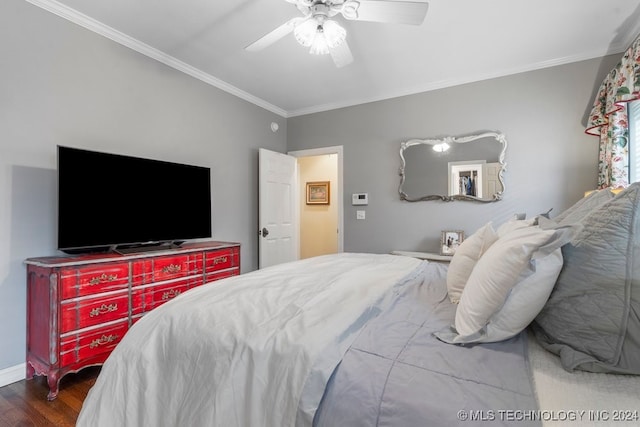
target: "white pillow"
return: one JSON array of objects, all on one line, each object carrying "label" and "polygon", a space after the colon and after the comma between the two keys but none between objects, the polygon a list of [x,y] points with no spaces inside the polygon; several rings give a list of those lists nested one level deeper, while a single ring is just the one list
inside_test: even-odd
[{"label": "white pillow", "polygon": [[477,263],[470,276],[461,298],[456,313],[455,327],[459,335],[466,336],[471,336],[480,332],[486,326],[490,319],[503,305],[512,288],[517,284],[522,275],[529,273],[531,258],[537,250],[551,240],[555,234],[555,230],[544,230],[536,226],[514,229],[498,239]]},{"label": "white pillow", "polygon": [[448,343],[461,344],[485,342],[495,342],[508,339],[516,335],[526,328],[536,317],[545,305],[554,287],[563,265],[563,259],[561,249],[559,248],[547,256],[532,261],[535,272],[520,278],[517,283],[510,291],[502,307],[489,318],[485,327],[475,334],[467,335],[459,335],[453,327],[434,334],[441,340]]},{"label": "white pillow", "polygon": [[536,217],[528,219],[520,220],[512,219],[504,223],[498,227],[497,232],[498,236],[503,236],[511,231],[522,228],[533,226],[536,221]]},{"label": "white pillow", "polygon": [[521,280],[512,288],[503,306],[489,318],[485,328],[485,333],[477,342],[494,342],[508,339],[518,334],[530,324],[544,307],[554,287],[563,265],[563,259],[561,249],[557,249],[549,255],[541,259],[533,260],[535,272]]},{"label": "white pillow", "polygon": [[[447,342],[487,342],[505,339],[504,331],[515,331],[519,325],[499,326],[491,337],[487,334],[488,324],[506,307],[514,311],[522,308],[505,304],[515,286],[522,282],[524,286],[538,285],[538,280],[542,280],[546,286],[553,286],[562,266],[562,254],[548,260],[542,261],[572,239],[581,226],[578,225],[560,227],[553,229],[543,229],[538,226],[533,226],[518,228],[509,232],[497,240],[480,259],[473,270],[462,295],[455,317],[455,337]],[[503,322],[510,321],[509,313],[500,313]],[[539,270],[541,276],[536,276]],[[539,295],[545,295],[545,291]]]},{"label": "white pillow", "polygon": [[463,292],[463,290],[472,271],[477,262],[486,251],[499,237],[494,230],[491,221],[475,232],[461,243],[454,254],[449,265],[447,275],[447,287],[449,299],[454,303],[458,303]]}]

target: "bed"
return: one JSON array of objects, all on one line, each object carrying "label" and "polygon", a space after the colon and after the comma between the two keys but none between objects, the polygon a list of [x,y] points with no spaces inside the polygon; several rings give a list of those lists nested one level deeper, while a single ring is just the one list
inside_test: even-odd
[{"label": "bed", "polygon": [[[600,425],[640,423],[640,368],[633,355],[639,352],[634,329],[640,296],[636,251],[640,218],[634,214],[640,198],[640,187],[634,185],[616,196],[601,192],[583,200],[553,220],[539,218],[505,223],[496,229],[489,223],[471,235],[458,249],[450,265],[388,254],[344,253],[317,257],[262,269],[195,288],[146,315],[134,325],[107,360],[79,415],[77,426],[322,426],[513,425]],[[590,296],[606,301],[609,295],[623,295],[611,305],[604,328],[597,314],[593,320],[563,318],[567,300],[573,305],[573,277],[583,255],[599,267],[577,276],[591,284]],[[619,291],[607,280],[601,293],[594,284],[612,276]],[[594,227],[593,220],[608,217],[608,224]],[[603,251],[601,239],[607,240],[609,251]],[[590,341],[611,343],[602,348]]]}]

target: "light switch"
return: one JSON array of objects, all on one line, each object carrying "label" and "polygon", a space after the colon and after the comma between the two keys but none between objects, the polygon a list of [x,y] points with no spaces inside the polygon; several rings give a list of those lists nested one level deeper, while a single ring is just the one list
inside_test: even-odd
[{"label": "light switch", "polygon": [[356,219],[360,220],[364,220],[366,215],[364,210],[357,210],[356,213]]}]

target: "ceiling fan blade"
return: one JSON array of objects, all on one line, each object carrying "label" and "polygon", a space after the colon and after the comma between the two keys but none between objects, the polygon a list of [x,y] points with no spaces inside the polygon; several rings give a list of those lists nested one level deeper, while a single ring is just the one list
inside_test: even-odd
[{"label": "ceiling fan blade", "polygon": [[344,41],[337,46],[329,49],[330,54],[336,66],[336,67],[340,68],[349,64],[353,61],[353,57],[350,49],[345,39]]},{"label": "ceiling fan blade", "polygon": [[296,17],[286,22],[264,36],[249,45],[245,47],[245,50],[250,51],[258,51],[263,49],[267,47],[293,31],[296,26],[308,19],[308,17]]},{"label": "ceiling fan blade", "polygon": [[343,4],[342,13],[346,19],[353,20],[401,24],[420,25],[424,21],[428,8],[429,4],[425,2],[401,1],[369,0],[348,0]]}]

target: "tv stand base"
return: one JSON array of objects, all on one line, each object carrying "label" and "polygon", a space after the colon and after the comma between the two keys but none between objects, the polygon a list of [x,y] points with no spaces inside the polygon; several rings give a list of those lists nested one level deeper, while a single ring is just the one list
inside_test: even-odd
[{"label": "tv stand base", "polygon": [[112,247],[111,251],[118,254],[125,255],[135,253],[140,253],[174,249],[180,248],[182,243],[185,243],[181,241],[176,241],[172,242],[157,242],[146,244],[126,245],[116,246]]}]

